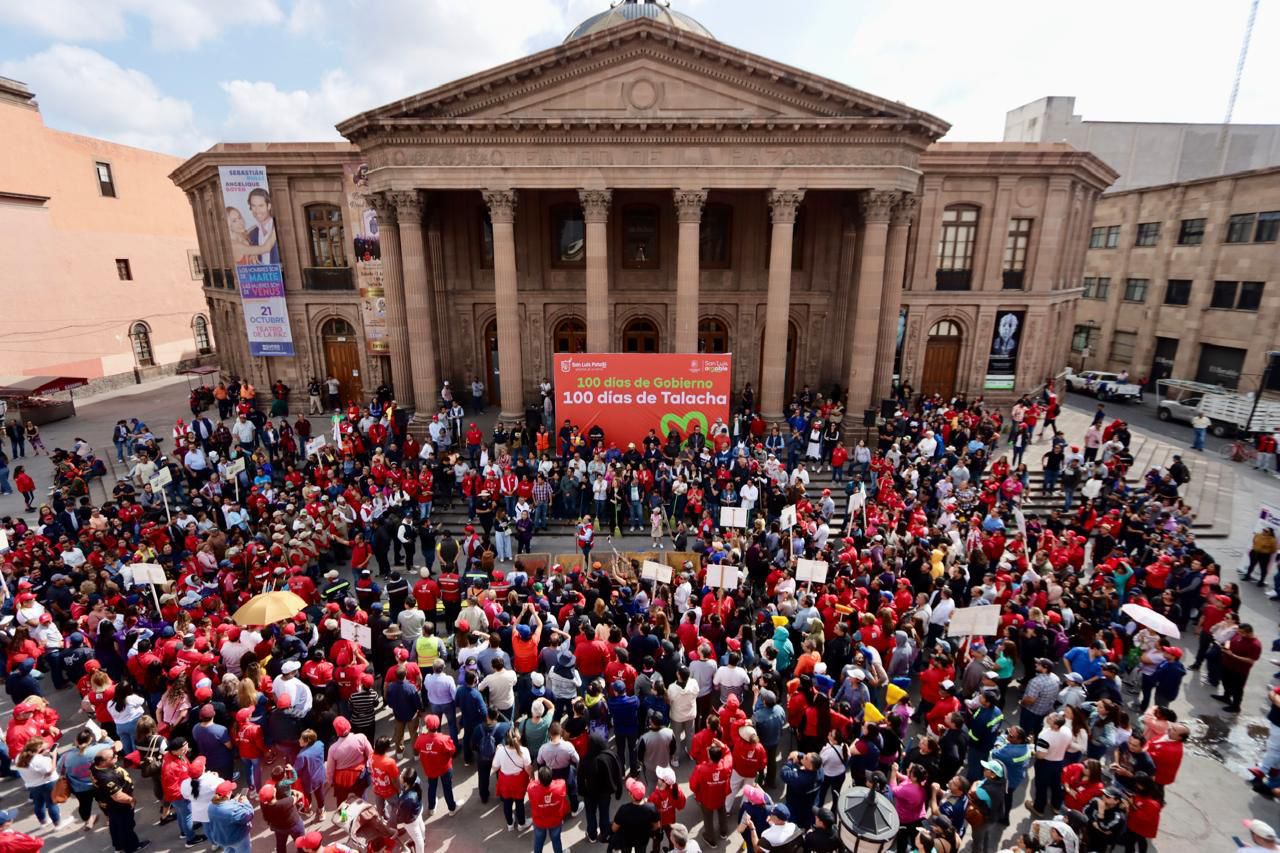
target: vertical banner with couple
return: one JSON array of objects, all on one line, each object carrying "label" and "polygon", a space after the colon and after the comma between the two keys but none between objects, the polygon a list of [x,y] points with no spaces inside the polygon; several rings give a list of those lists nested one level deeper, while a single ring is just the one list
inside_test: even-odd
[{"label": "vertical banner with couple", "polygon": [[241,298],[251,356],[295,356],[288,316],[277,231],[265,166],[225,166],[218,168],[227,223]]}]

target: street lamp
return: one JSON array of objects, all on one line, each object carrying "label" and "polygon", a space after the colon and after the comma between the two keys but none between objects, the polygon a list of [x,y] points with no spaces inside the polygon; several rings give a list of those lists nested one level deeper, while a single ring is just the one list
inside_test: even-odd
[{"label": "street lamp", "polygon": [[839,835],[845,850],[851,853],[882,853],[892,848],[900,827],[899,818],[894,804],[885,796],[869,788],[857,786],[850,786],[845,788],[839,802],[838,816]]}]

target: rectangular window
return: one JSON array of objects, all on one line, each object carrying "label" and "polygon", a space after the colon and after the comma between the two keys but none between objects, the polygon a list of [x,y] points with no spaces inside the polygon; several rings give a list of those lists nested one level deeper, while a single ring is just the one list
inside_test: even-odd
[{"label": "rectangular window", "polygon": [[1106,227],[1092,227],[1090,234],[1089,248],[1104,248],[1105,240]]},{"label": "rectangular window", "polygon": [[1246,281],[1241,283],[1236,305],[1237,310],[1255,312],[1259,310],[1264,288],[1264,282]]},{"label": "rectangular window", "polygon": [[481,210],[479,222],[480,256],[480,269],[492,269],[494,254],[493,231],[491,219],[487,210]]},{"label": "rectangular window", "polygon": [[1075,325],[1073,333],[1071,347],[1073,352],[1078,353],[1082,353],[1089,347],[1091,327],[1084,325]]},{"label": "rectangular window", "polygon": [[968,290],[971,286],[972,266],[978,220],[978,209],[969,207],[955,207],[945,209],[939,247],[939,258],[935,284],[939,290]]},{"label": "rectangular window", "polygon": [[1225,242],[1230,243],[1248,243],[1254,231],[1256,214],[1250,213],[1248,214],[1238,214],[1230,216],[1228,221]]},{"label": "rectangular window", "polygon": [[1238,281],[1215,281],[1211,299],[1210,308],[1217,309],[1230,309],[1235,307],[1238,285]]},{"label": "rectangular window", "polygon": [[1161,222],[1138,223],[1135,245],[1139,247],[1147,247],[1156,246],[1159,241]]},{"label": "rectangular window", "polygon": [[1165,295],[1164,304],[1176,306],[1184,306],[1188,305],[1191,291],[1192,280],[1171,280],[1167,281],[1167,287]]},{"label": "rectangular window", "polygon": [[1120,229],[1119,225],[1107,227],[1106,242],[1106,248],[1115,248],[1118,244]]},{"label": "rectangular window", "polygon": [[1202,218],[1182,220],[1179,233],[1178,241],[1178,245],[1200,245],[1203,240],[1206,219]]},{"label": "rectangular window", "polygon": [[622,267],[632,269],[657,269],[659,265],[659,234],[660,218],[658,208],[646,205],[637,205],[624,208],[622,215]]},{"label": "rectangular window", "polygon": [[1083,279],[1084,289],[1083,297],[1087,298],[1103,300],[1107,298],[1109,291],[1110,279],[1106,277],[1087,277]]},{"label": "rectangular window", "polygon": [[95,168],[101,196],[106,197],[116,197],[116,192],[113,179],[112,170],[110,164],[103,162],[95,162]]},{"label": "rectangular window", "polygon": [[133,280],[130,263],[129,259],[116,259],[115,262],[119,280],[124,281]]},{"label": "rectangular window", "polygon": [[1012,218],[1010,222],[1005,246],[1003,266],[1003,289],[1012,290],[1023,289],[1032,223],[1031,218]]},{"label": "rectangular window", "polygon": [[1149,279],[1130,278],[1126,280],[1124,295],[1124,300],[1131,302],[1145,302]]},{"label": "rectangular window", "polygon": [[1113,337],[1111,352],[1111,361],[1126,365],[1132,363],[1137,340],[1137,333],[1117,331]]},{"label": "rectangular window", "polygon": [[1276,242],[1280,231],[1280,210],[1258,213],[1256,229],[1254,237],[1254,242]]},{"label": "rectangular window", "polygon": [[1097,279],[1094,277],[1085,277],[1083,280],[1083,298],[1094,298],[1094,294],[1096,289],[1096,285]]},{"label": "rectangular window", "polygon": [[[344,230],[342,212],[337,205],[318,203],[307,205],[305,209],[310,239],[310,258],[312,267],[321,268],[346,267]],[[279,252],[272,252],[278,257]]]}]

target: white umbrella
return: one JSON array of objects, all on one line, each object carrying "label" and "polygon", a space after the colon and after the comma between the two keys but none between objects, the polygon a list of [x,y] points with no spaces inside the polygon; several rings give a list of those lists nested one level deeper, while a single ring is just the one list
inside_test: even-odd
[{"label": "white umbrella", "polygon": [[1179,637],[1181,632],[1175,624],[1166,617],[1145,606],[1129,602],[1122,607],[1122,611],[1137,623],[1162,635],[1175,638]]}]

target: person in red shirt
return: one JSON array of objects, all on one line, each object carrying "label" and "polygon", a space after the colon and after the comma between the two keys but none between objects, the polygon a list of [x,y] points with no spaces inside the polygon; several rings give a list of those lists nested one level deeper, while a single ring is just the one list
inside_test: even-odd
[{"label": "person in red shirt", "polygon": [[732,754],[732,767],[730,805],[736,800],[745,784],[754,781],[758,774],[766,767],[768,760],[768,751],[760,742],[757,732],[750,726],[743,726],[738,730]]},{"label": "person in red shirt", "polygon": [[264,733],[260,725],[251,722],[253,708],[243,708],[236,712],[236,725],[235,742],[238,754],[245,765],[251,788],[256,790],[261,784],[261,761],[267,751]]},{"label": "person in red shirt", "polygon": [[426,614],[428,619],[434,619],[437,604],[440,594],[440,585],[430,576],[430,569],[424,567],[419,570],[420,578],[412,588],[412,595],[419,608]]},{"label": "person in red shirt", "polygon": [[1212,696],[1226,705],[1224,711],[1228,713],[1240,713],[1244,687],[1251,668],[1261,655],[1261,644],[1254,634],[1252,626],[1248,624],[1240,624],[1237,633],[1221,651],[1223,693]]},{"label": "person in red shirt", "polygon": [[45,840],[14,830],[12,823],[16,813],[11,810],[0,811],[0,853],[38,853],[43,847]]},{"label": "person in red shirt", "polygon": [[[702,838],[710,848],[717,846],[721,837],[727,837],[732,829],[727,806],[730,797],[733,760],[719,744],[712,744],[707,753],[707,759],[696,766],[690,778],[690,789],[702,812],[703,822]],[[718,834],[716,824],[717,818],[719,823]]]},{"label": "person in red shirt", "polygon": [[542,850],[546,841],[550,840],[554,853],[562,853],[561,832],[564,820],[569,811],[567,792],[567,781],[563,779],[554,779],[550,767],[543,766],[538,769],[536,777],[529,785],[527,790],[534,830],[534,850]]},{"label": "person in red shirt", "polygon": [[1190,730],[1186,725],[1179,723],[1172,724],[1165,735],[1150,742],[1146,748],[1155,765],[1154,779],[1159,785],[1166,786],[1173,784],[1178,774],[1183,757],[1184,743],[1189,737]]},{"label": "person in red shirt", "polygon": [[428,781],[426,814],[429,816],[434,813],[438,787],[442,789],[444,799],[451,816],[456,814],[457,808],[453,793],[452,762],[457,748],[450,736],[440,732],[440,719],[438,715],[428,714],[424,719],[425,731],[419,735],[414,745],[425,777]]},{"label": "person in red shirt", "polygon": [[370,761],[371,785],[376,796],[382,801],[387,801],[398,795],[401,789],[401,781],[400,772],[392,750],[394,745],[393,739],[385,735],[376,739],[373,748],[373,755]]},{"label": "person in red shirt", "polygon": [[685,807],[687,800],[677,781],[674,769],[664,766],[656,769],[657,784],[647,800],[658,810],[661,832],[670,841],[670,829],[676,821],[679,811]]}]

